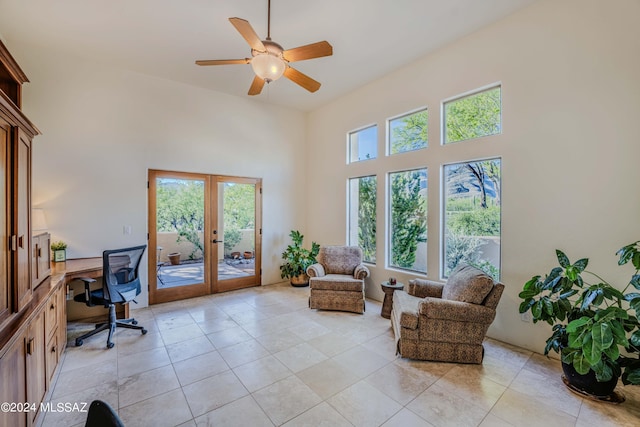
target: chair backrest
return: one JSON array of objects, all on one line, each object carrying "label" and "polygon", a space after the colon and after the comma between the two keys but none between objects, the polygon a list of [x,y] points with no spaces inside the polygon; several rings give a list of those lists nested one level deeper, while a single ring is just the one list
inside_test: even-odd
[{"label": "chair backrest", "polygon": [[[459,264],[449,276],[446,284],[444,285],[442,293],[442,299],[458,301],[482,305],[487,305],[485,302],[496,286],[492,277],[476,267],[464,264]],[[499,293],[490,298],[489,302],[496,305],[501,295],[502,287]]]},{"label": "chair backrest", "polygon": [[141,293],[141,286],[138,271],[142,256],[147,246],[145,245],[112,250],[107,250],[103,252],[103,288],[104,298],[112,303],[120,303],[132,301],[135,297]]},{"label": "chair backrest", "polygon": [[324,267],[326,274],[353,274],[356,267],[362,263],[362,250],[356,246],[324,246],[320,248],[317,260]]},{"label": "chair backrest", "polygon": [[94,400],[91,404],[89,408],[85,427],[124,427],[123,423],[116,412],[106,403],[100,400]]}]

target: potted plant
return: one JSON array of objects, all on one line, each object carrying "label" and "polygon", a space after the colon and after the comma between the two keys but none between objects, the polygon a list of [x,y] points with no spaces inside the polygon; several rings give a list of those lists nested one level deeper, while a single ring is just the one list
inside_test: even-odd
[{"label": "potted plant", "polygon": [[67,244],[62,241],[55,241],[51,243],[50,248],[53,253],[53,262],[62,262],[66,261],[66,252]]},{"label": "potted plant", "polygon": [[[527,282],[519,296],[522,300],[519,309],[520,313],[531,312],[533,322],[544,321],[552,326],[552,335],[547,339],[544,354],[552,350],[560,354],[564,373],[563,380],[571,390],[602,400],[618,400],[623,399],[614,393],[618,378],[622,377],[623,384],[640,385],[640,329],[637,317],[640,311],[640,240],[623,247],[615,254],[619,256],[618,265],[624,265],[630,261],[635,269],[628,284],[620,291],[598,275],[586,270],[588,258],[580,259],[572,264],[562,251],[556,250],[559,265],[543,278],[537,275]],[[593,283],[589,283],[586,278],[593,279]]]},{"label": "potted plant", "polygon": [[308,267],[316,262],[316,257],[319,253],[320,245],[312,241],[312,246],[310,250],[302,247],[304,237],[298,230],[292,230],[290,234],[293,244],[289,245],[282,254],[282,258],[285,262],[280,266],[281,274],[281,278],[289,278],[292,286],[307,286],[309,282],[309,278],[305,271]]},{"label": "potted plant", "polygon": [[179,265],[180,263],[181,253],[179,252],[172,252],[174,253],[169,253],[167,256],[169,260],[171,265]]}]

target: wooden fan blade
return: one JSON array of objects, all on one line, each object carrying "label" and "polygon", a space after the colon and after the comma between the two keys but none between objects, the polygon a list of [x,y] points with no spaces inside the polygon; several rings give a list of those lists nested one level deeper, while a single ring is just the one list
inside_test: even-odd
[{"label": "wooden fan blade", "polygon": [[289,62],[293,62],[317,58],[327,56],[331,56],[333,52],[332,46],[326,41],[323,41],[315,43],[290,49],[283,51],[283,58]]},{"label": "wooden fan blade", "polygon": [[250,58],[246,58],[244,59],[219,60],[198,60],[194,62],[198,65],[204,66],[217,65],[240,64],[246,64],[250,63]]},{"label": "wooden fan blade", "polygon": [[243,37],[248,43],[252,49],[260,51],[267,51],[264,45],[252,27],[249,22],[243,19],[233,17],[235,18],[229,18],[229,20],[236,29]]},{"label": "wooden fan blade", "polygon": [[284,72],[284,76],[290,80],[311,92],[315,92],[320,88],[321,84],[306,75],[295,69],[291,67],[287,67]]},{"label": "wooden fan blade", "polygon": [[262,90],[265,83],[265,80],[261,78],[256,75],[253,81],[249,90],[248,95],[256,95],[260,94]]}]

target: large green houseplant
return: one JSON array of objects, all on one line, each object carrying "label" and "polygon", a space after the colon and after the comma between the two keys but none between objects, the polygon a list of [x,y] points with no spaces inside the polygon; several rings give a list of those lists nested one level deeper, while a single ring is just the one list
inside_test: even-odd
[{"label": "large green houseplant", "polygon": [[[546,355],[552,350],[560,354],[563,365],[573,367],[579,376],[595,375],[596,383],[612,383],[611,393],[620,375],[624,384],[640,384],[640,329],[637,317],[640,311],[640,240],[623,247],[615,254],[619,256],[618,266],[631,262],[635,269],[628,284],[621,291],[596,274],[586,270],[588,258],[580,259],[572,264],[562,251],[556,250],[559,265],[543,278],[537,275],[527,282],[519,296],[522,300],[519,309],[520,313],[531,312],[533,322],[543,321],[553,326],[551,336],[547,339],[544,351]],[[591,391],[579,386],[580,390],[587,393]],[[593,283],[586,281],[587,276]]]},{"label": "large green houseplant", "polygon": [[304,236],[297,230],[292,230],[289,236],[291,237],[293,243],[288,246],[282,254],[282,258],[285,262],[280,266],[281,278],[289,278],[293,286],[306,286],[309,282],[309,278],[306,273],[307,266],[308,267],[316,262],[316,257],[319,253],[320,245],[312,241],[312,246],[310,250],[303,247],[303,240]]}]

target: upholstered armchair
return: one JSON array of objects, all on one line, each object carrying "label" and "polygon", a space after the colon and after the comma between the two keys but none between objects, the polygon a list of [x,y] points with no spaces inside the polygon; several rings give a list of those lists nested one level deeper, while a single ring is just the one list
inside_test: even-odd
[{"label": "upholstered armchair", "polygon": [[496,314],[496,308],[504,288],[503,284],[494,282],[492,278],[479,269],[464,264],[454,270],[445,284],[419,279],[409,280],[407,291],[398,291],[394,292],[391,320],[395,336],[397,352],[403,357],[424,360],[481,364],[484,353],[482,344],[486,333]]},{"label": "upholstered armchair", "polygon": [[336,310],[363,313],[365,309],[364,284],[364,279],[369,276],[369,270],[362,262],[362,252],[359,247],[351,246],[325,246],[320,248],[316,263],[307,268],[307,273],[310,278],[309,284],[310,288],[309,307],[315,309]]}]

